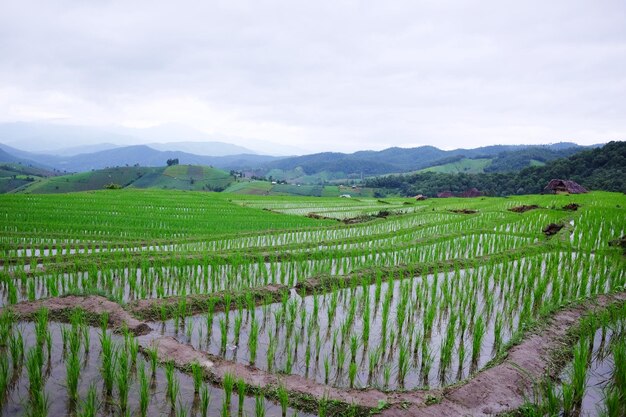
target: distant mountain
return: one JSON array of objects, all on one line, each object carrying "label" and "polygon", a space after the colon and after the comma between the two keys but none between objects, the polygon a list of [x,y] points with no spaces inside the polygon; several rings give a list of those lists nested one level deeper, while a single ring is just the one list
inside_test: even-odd
[{"label": "distant mountain", "polygon": [[254,151],[244,147],[222,142],[208,141],[210,142],[177,142],[155,143],[146,144],[151,148],[162,151],[178,151],[205,156],[224,156],[246,154],[257,154]]},{"label": "distant mountain", "polygon": [[19,148],[34,153],[69,156],[85,153],[90,153],[124,146],[145,144],[151,142],[150,146],[155,149],[165,151],[179,151],[201,155],[220,156],[242,154],[256,154],[257,152],[248,148],[218,140],[203,132],[181,125],[169,124],[146,128],[129,128],[113,126],[105,127],[77,126],[46,123],[36,123],[16,122],[14,123],[0,123],[0,143]]},{"label": "distant mountain", "polygon": [[0,162],[17,162],[15,158],[25,161],[70,172],[79,172],[110,167],[131,165],[148,166],[163,166],[168,159],[178,159],[181,164],[209,165],[228,170],[233,169],[237,170],[254,168],[278,159],[278,157],[245,154],[224,156],[207,156],[175,151],[159,151],[145,145],[138,145],[114,148],[101,151],[83,154],[65,156],[57,155],[39,154],[22,151],[0,143],[0,149],[4,150],[6,156],[0,156]]},{"label": "distant mountain", "polygon": [[117,148],[122,146],[110,143],[98,143],[100,144],[76,146],[65,148],[58,148],[47,150],[38,151],[32,153],[39,154],[45,154],[61,156],[70,156],[89,153],[97,152]]},{"label": "distant mountain", "polygon": [[268,164],[263,168],[268,171],[273,169],[292,170],[300,167],[308,176],[325,171],[335,172],[340,171],[348,175],[353,174],[376,175],[415,171],[429,167],[456,161],[463,158],[489,158],[502,157],[506,154],[527,149],[536,149],[539,154],[546,150],[560,157],[569,155],[573,152],[585,149],[581,146],[573,143],[560,143],[558,144],[541,146],[521,145],[499,145],[468,149],[459,149],[447,151],[430,146],[425,146],[414,148],[402,148],[394,147],[379,151],[361,151],[349,154],[341,153],[321,153],[281,159]]}]

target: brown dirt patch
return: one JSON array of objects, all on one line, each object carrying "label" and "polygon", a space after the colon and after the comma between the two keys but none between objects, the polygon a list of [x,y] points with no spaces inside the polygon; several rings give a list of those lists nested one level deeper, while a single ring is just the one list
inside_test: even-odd
[{"label": "brown dirt patch", "polygon": [[510,211],[518,213],[523,213],[532,210],[541,208],[537,205],[520,205],[522,206],[518,206],[508,209]]},{"label": "brown dirt patch", "polygon": [[563,224],[550,223],[543,229],[543,233],[547,236],[552,236],[558,233],[564,226]]},{"label": "brown dirt patch", "polygon": [[42,308],[47,308],[51,317],[56,320],[62,321],[66,321],[70,312],[75,309],[80,309],[91,315],[96,315],[98,320],[104,313],[108,313],[109,319],[109,325],[119,330],[125,325],[134,335],[144,335],[151,332],[152,329],[145,323],[138,320],[132,316],[118,304],[101,296],[65,296],[44,299],[33,301],[23,302],[6,307],[17,315],[22,319],[30,319]]},{"label": "brown dirt patch", "polygon": [[574,203],[570,203],[572,204],[568,204],[562,207],[563,210],[570,211],[577,211],[580,206],[581,205]]},{"label": "brown dirt patch", "polygon": [[478,212],[477,210],[465,209],[453,209],[448,211],[459,214],[474,214]]}]

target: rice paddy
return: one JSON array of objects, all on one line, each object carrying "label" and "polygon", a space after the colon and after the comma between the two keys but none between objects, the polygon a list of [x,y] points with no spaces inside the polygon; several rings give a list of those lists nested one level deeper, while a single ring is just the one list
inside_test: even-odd
[{"label": "rice paddy", "polygon": [[[626,198],[621,194],[605,193],[414,201],[409,199],[269,197],[166,191],[117,190],[61,195],[0,195],[0,398],[1,415],[95,415],[256,416],[363,415],[442,401],[444,388],[466,383],[486,368],[498,365],[509,349],[556,312],[605,294],[622,294],[626,287],[623,250],[608,243],[626,234]],[[561,411],[571,402],[589,416],[621,399],[619,374],[612,383],[606,375],[619,372],[623,320],[573,342],[573,360],[553,389]],[[68,296],[94,296],[93,311],[61,307],[51,301]],[[604,382],[600,391],[588,388],[597,385],[584,369],[603,368]],[[126,317],[109,316],[101,301],[107,299],[124,308]],[[563,227],[552,237],[542,232],[550,223]],[[524,205],[539,207],[519,214],[509,209]],[[147,324],[140,332],[129,320]],[[575,211],[563,209],[574,202],[580,207]]]}]

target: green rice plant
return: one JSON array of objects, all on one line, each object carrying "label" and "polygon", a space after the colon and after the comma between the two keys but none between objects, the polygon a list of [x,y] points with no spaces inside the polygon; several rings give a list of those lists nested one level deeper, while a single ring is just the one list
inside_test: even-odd
[{"label": "green rice plant", "polygon": [[176,417],[187,417],[188,413],[187,409],[186,408],[180,400],[176,412]]},{"label": "green rice plant", "polygon": [[380,358],[380,352],[379,348],[374,350],[368,352],[368,385],[371,384],[371,381],[373,377],[375,369],[377,368]]},{"label": "green rice plant", "polygon": [[33,347],[26,353],[26,365],[29,382],[29,391],[32,397],[43,390],[43,377],[42,373],[43,359],[41,348],[37,347]]},{"label": "green rice plant", "polygon": [[234,339],[234,344],[237,345],[239,344],[240,333],[243,320],[243,314],[242,310],[238,310],[240,311],[235,315],[234,328],[234,335],[235,341]]},{"label": "green rice plant", "polygon": [[8,358],[4,355],[0,355],[0,410],[3,405],[7,389],[10,384],[11,375],[9,369]]},{"label": "green rice plant", "polygon": [[46,417],[49,411],[50,405],[49,397],[45,390],[40,390],[31,394],[30,401],[27,407],[27,411],[26,415],[29,417]]},{"label": "green rice plant", "polygon": [[481,316],[476,321],[474,325],[473,333],[472,338],[472,364],[475,366],[478,362],[485,333],[485,325]]},{"label": "green rice plant", "polygon": [[244,380],[243,379],[239,379],[236,383],[238,392],[238,411],[239,415],[243,415],[244,408],[244,404],[246,388],[246,384]]},{"label": "green rice plant", "polygon": [[286,417],[287,415],[287,411],[289,396],[288,392],[284,386],[284,385],[280,384],[277,389],[276,393],[281,407],[282,413],[282,417]]},{"label": "green rice plant", "polygon": [[344,368],[346,356],[346,352],[342,349],[340,348],[338,351],[337,356],[337,360],[336,364],[337,370],[337,374],[338,376],[342,374]]},{"label": "green rice plant", "polygon": [[100,334],[101,348],[101,373],[103,380],[106,395],[110,396],[112,393],[118,356],[117,348],[113,344],[111,337],[106,330]]},{"label": "green rice plant", "polygon": [[130,385],[129,381],[130,375],[130,368],[129,359],[127,355],[121,354],[118,359],[118,367],[116,377],[118,389],[120,407],[122,412],[124,412],[127,410],[128,402],[128,397]]},{"label": "green rice plant", "polygon": [[266,412],[265,401],[264,397],[258,394],[255,397],[255,417],[264,417],[266,416]]},{"label": "green rice plant", "polygon": [[353,335],[350,339],[351,362],[355,362],[356,361],[356,357],[359,346],[359,340],[357,336]]},{"label": "green rice plant", "polygon": [[24,357],[24,345],[22,332],[18,328],[17,335],[12,334],[9,341],[9,349],[11,353],[12,365],[14,372],[21,367]]},{"label": "green rice plant", "polygon": [[87,397],[82,401],[78,413],[77,412],[78,417],[96,417],[99,407],[97,393],[97,388],[93,383],[89,388],[87,393]]},{"label": "green rice plant", "polygon": [[211,400],[211,395],[206,385],[203,385],[200,392],[200,413],[202,417],[207,417],[208,415],[208,411]]},{"label": "green rice plant", "polygon": [[142,417],[146,417],[150,399],[149,387],[149,383],[148,378],[145,371],[145,367],[142,362],[142,364],[139,368],[139,405],[140,413]]},{"label": "green rice plant", "polygon": [[325,396],[321,398],[318,404],[318,417],[326,417],[328,412],[328,408],[329,402],[326,396]]},{"label": "green rice plant", "polygon": [[324,382],[327,386],[329,382],[330,364],[330,360],[328,356],[326,356],[325,355],[323,364],[324,368]]},{"label": "green rice plant", "polygon": [[146,347],[146,351],[148,354],[150,362],[151,372],[152,377],[156,377],[156,370],[158,362],[158,348],[155,346],[151,347]]},{"label": "green rice plant", "polygon": [[388,389],[390,380],[391,378],[391,364],[387,363],[386,362],[383,366],[383,385],[384,389]]},{"label": "green rice plant", "polygon": [[581,338],[581,339],[574,349],[574,356],[572,366],[571,383],[573,391],[573,400],[576,405],[581,402],[584,394],[586,382],[588,362],[590,353],[589,344],[585,338]]},{"label": "green rice plant", "polygon": [[248,344],[250,359],[250,363],[253,367],[255,365],[257,353],[258,345],[259,329],[259,325],[254,317],[251,322],[249,335],[248,340]]},{"label": "green rice plant", "polygon": [[357,365],[354,361],[349,364],[349,379],[350,389],[354,388],[354,385],[356,377],[357,371]]},{"label": "green rice plant", "polygon": [[294,355],[293,351],[289,348],[287,348],[287,356],[285,361],[285,365],[284,372],[287,374],[291,374],[294,362]]},{"label": "green rice plant", "polygon": [[502,343],[502,317],[500,312],[499,311],[496,315],[494,326],[494,343],[493,348],[494,352],[498,352]]},{"label": "green rice plant", "polygon": [[398,355],[398,382],[401,388],[404,388],[404,384],[405,378],[409,368],[409,351],[405,343],[401,343]]},{"label": "green rice plant", "polygon": [[224,404],[226,404],[228,409],[228,416],[230,413],[230,408],[232,397],[232,395],[235,383],[235,379],[233,375],[229,373],[225,373],[223,377],[222,384],[224,391]]},{"label": "green rice plant", "polygon": [[192,374],[194,386],[194,394],[198,395],[201,384],[203,380],[203,372],[202,368],[198,362],[193,362],[191,365]]},{"label": "green rice plant", "polygon": [[228,320],[223,318],[220,318],[221,344],[221,354],[224,355],[226,351],[227,340],[228,334]]},{"label": "green rice plant", "polygon": [[177,377],[174,377],[172,381],[169,393],[169,398],[172,410],[173,409],[175,409],[176,401],[178,397],[180,389],[180,385],[179,381]]},{"label": "green rice plant", "polygon": [[66,361],[66,383],[68,394],[68,398],[70,402],[72,408],[76,406],[78,399],[78,386],[80,375],[81,370],[79,357],[78,352],[71,351]]},{"label": "green rice plant", "polygon": [[175,378],[174,371],[175,373],[174,362],[171,360],[166,363],[165,369],[166,383],[166,398],[170,398],[171,397],[171,393]]}]

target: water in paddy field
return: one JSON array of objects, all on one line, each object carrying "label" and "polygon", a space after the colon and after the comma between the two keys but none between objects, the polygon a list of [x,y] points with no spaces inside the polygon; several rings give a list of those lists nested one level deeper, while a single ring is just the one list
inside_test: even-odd
[{"label": "water in paddy field", "polygon": [[[591,354],[587,369],[587,375],[584,393],[580,410],[580,417],[601,417],[606,409],[605,402],[606,390],[612,379],[615,366],[612,350],[613,345],[619,343],[626,344],[626,321],[621,321],[604,329],[598,329],[593,337],[589,339],[589,350]],[[561,375],[562,380],[567,383],[571,380],[572,365],[571,364],[564,369]]]},{"label": "water in paddy field", "polygon": [[[48,360],[47,347],[43,347],[44,359],[42,370],[44,376],[45,392],[48,396],[49,406],[48,416],[59,417],[68,415],[70,411],[66,386],[66,365],[64,357],[61,329],[64,327],[70,329],[70,325],[51,322],[49,326],[51,338],[51,354]],[[117,385],[114,386],[112,398],[105,401],[103,380],[100,372],[101,360],[100,329],[89,328],[89,352],[85,353],[84,344],[80,351],[80,378],[78,386],[79,396],[79,404],[85,399],[90,386],[95,385],[99,404],[98,416],[119,416],[120,412]],[[139,374],[137,369],[143,365],[150,380],[148,416],[169,416],[173,413],[170,402],[166,395],[166,374],[163,367],[157,365],[155,378],[150,378],[151,372],[150,363],[139,352],[136,368],[131,371],[128,404],[130,415],[139,415]],[[14,371],[9,348],[1,347],[2,354],[9,358],[9,371],[11,375],[11,382],[7,390],[4,401],[0,403],[0,416],[15,416],[26,415],[30,403],[29,378],[25,362]],[[181,405],[188,411],[187,416],[199,416],[199,397],[194,394],[194,387],[192,377],[174,369],[175,378],[180,382],[180,391],[176,408]],[[20,322],[15,325],[13,334],[17,335],[18,328],[23,335],[25,356],[36,343],[34,323]],[[224,392],[221,388],[205,383],[208,388],[211,396],[208,416],[220,416],[223,405]],[[265,403],[266,417],[277,417],[282,415],[280,406],[266,399]],[[243,415],[255,416],[255,398],[245,397]],[[238,404],[238,396],[235,389],[232,396],[231,415],[239,415]],[[287,416],[295,415],[309,417],[313,415],[290,409]],[[123,346],[124,341],[122,336],[113,334],[112,338],[118,346]]]},{"label": "water in paddy field", "polygon": [[[429,287],[435,284],[440,292],[446,273],[437,275],[436,284],[434,275],[381,283],[379,291],[375,284],[353,290],[346,289],[318,296],[317,315],[314,296],[301,297],[293,290],[287,302],[258,307],[253,312],[246,310],[238,312],[234,305],[228,317],[226,346],[222,349],[222,331],[227,316],[222,312],[216,312],[208,329],[207,314],[152,324],[156,333],[172,336],[210,354],[245,364],[251,364],[249,341],[253,319],[258,323],[258,347],[255,366],[264,370],[301,375],[319,383],[339,387],[350,387],[350,366],[354,349],[356,369],[354,387],[370,386],[393,390],[400,388],[437,387],[451,384],[469,377],[471,373],[481,368],[494,356],[495,322],[496,312],[502,312],[506,303],[505,297],[496,298],[491,315],[483,311],[484,300],[481,291],[474,295],[477,308],[475,320],[481,317],[486,326],[479,353],[472,362],[472,329],[469,322],[461,340],[460,317],[455,318],[451,357],[446,365],[441,362],[442,345],[446,339],[451,318],[449,312],[438,312],[433,321],[431,337],[423,337],[423,325],[425,310],[430,301],[421,299],[415,294],[422,285]],[[406,309],[407,313],[400,330],[397,323],[401,288],[411,286],[411,296]],[[506,343],[517,324],[518,316],[515,312],[503,325],[501,332],[502,343]],[[404,381],[399,380],[400,349],[403,344],[408,354],[408,365]],[[367,344],[363,343],[365,301],[369,303],[370,315],[370,330]],[[387,337],[383,338],[383,299],[389,295],[391,299],[388,310]],[[462,270],[456,278],[471,283],[470,274]],[[351,308],[355,309],[353,324],[346,324]],[[351,326],[347,336],[342,337],[342,326]],[[239,319],[241,323],[238,341],[236,334]],[[492,291],[497,295],[500,289],[492,285]],[[352,298],[358,301],[355,307],[350,304]]]}]

